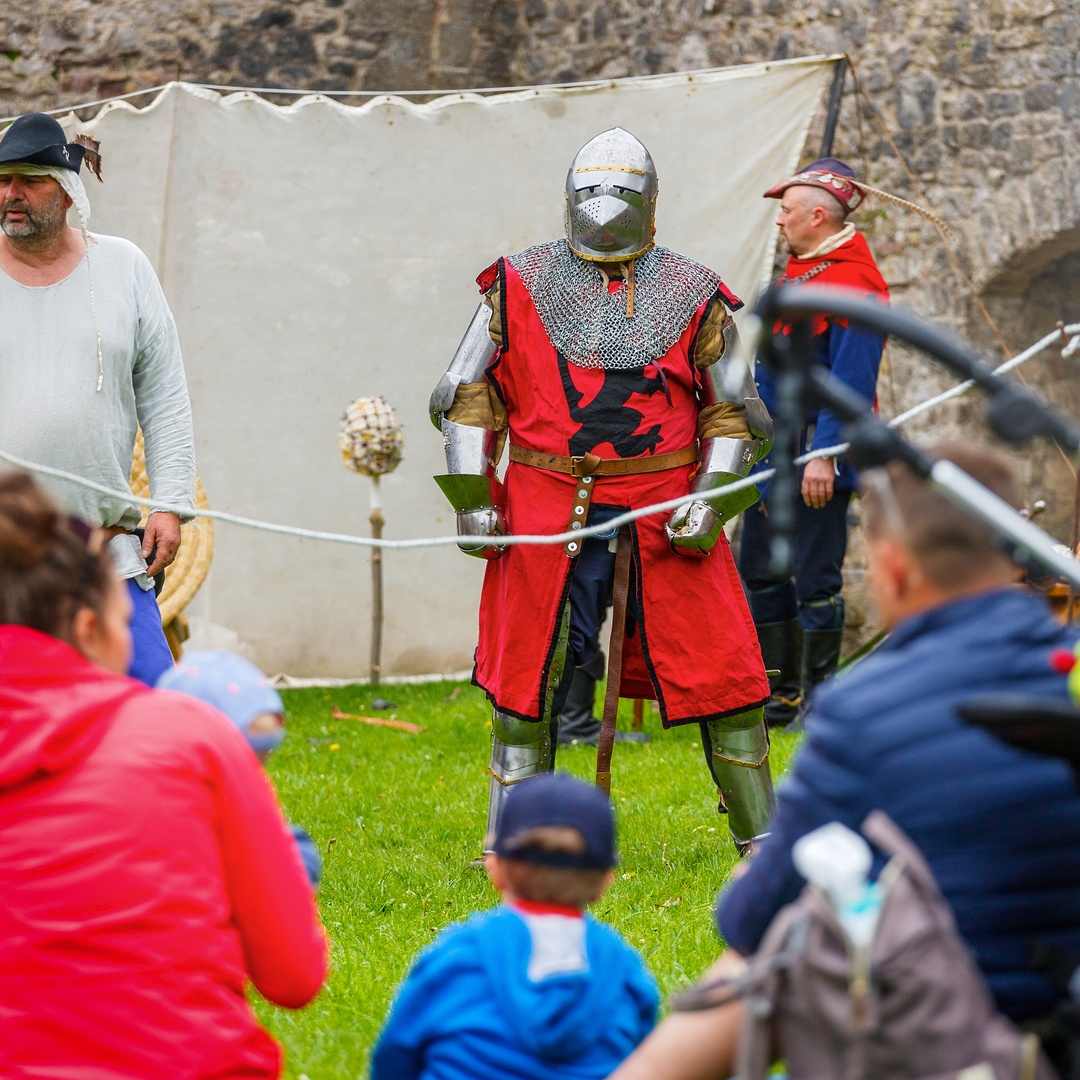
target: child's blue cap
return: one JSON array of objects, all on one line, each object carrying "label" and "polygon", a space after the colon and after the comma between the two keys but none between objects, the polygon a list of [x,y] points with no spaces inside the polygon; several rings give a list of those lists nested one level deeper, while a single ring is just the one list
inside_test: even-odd
[{"label": "child's blue cap", "polygon": [[268,752],[280,744],[285,735],[284,726],[272,733],[249,734],[248,727],[254,718],[263,713],[273,713],[284,716],[284,707],[280,696],[260,670],[247,660],[223,650],[186,652],[179,662],[160,676],[156,688],[183,692],[217,708],[243,733],[256,752]]},{"label": "child's blue cap", "polygon": [[[493,852],[503,858],[557,867],[606,870],[616,866],[614,813],[607,795],[596,787],[566,774],[549,774],[531,778],[513,786],[506,800],[492,844]],[[531,843],[530,832],[543,827],[559,827],[573,829],[580,835],[581,847],[574,851],[550,851]]]}]

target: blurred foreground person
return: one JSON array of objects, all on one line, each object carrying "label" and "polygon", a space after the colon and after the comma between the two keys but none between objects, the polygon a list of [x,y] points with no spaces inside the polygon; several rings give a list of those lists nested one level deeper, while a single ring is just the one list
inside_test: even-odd
[{"label": "blurred foreground person", "polygon": [[10,473],[0,479],[0,1077],[202,1079],[229,1077],[277,1078],[281,1070],[281,1050],[257,1022],[245,996],[248,981],[275,1004],[298,1009],[315,997],[327,973],[327,949],[304,868],[265,774],[241,734],[217,711],[186,697],[157,693],[124,676],[130,658],[129,597],[104,549],[105,532],[63,515],[26,474]]},{"label": "blurred foreground person", "polygon": [[[864,475],[864,506],[872,593],[890,637],[876,652],[817,694],[808,713],[805,743],[786,783],[780,789],[770,834],[743,875],[720,896],[717,925],[732,950],[750,955],[779,909],[795,899],[805,883],[792,864],[792,845],[802,836],[833,820],[855,831],[873,809],[884,810],[924,855],[1001,1012],[1016,1022],[1037,1022],[1051,1012],[1063,991],[1036,957],[1040,955],[1075,955],[1080,949],[1080,799],[1068,764],[1010,748],[982,729],[966,726],[956,708],[973,697],[1002,692],[1066,700],[1066,678],[1052,668],[1052,653],[1077,641],[1077,631],[1058,625],[1043,600],[1014,585],[1017,570],[990,534],[899,463]],[[709,1012],[673,1014],[615,1077],[685,1080],[728,1075],[743,1009],[737,1004]],[[946,457],[1011,505],[1022,505],[1012,463],[995,453],[964,443],[931,445],[933,456]]]},{"label": "blurred foreground person", "polygon": [[[271,752],[281,744],[286,734],[284,703],[279,694],[263,673],[250,661],[223,650],[187,651],[176,665],[166,670],[157,683],[157,689],[175,691],[189,695],[210,705],[226,716],[243,735],[264,766]],[[301,826],[289,825],[290,830],[297,845],[312,885],[318,886],[322,872],[321,856],[311,836]]]},{"label": "blurred foreground person", "polygon": [[[128,492],[138,427],[143,431],[147,474],[155,501],[193,508],[195,495],[194,441],[190,406],[176,327],[158,280],[146,256],[127,239],[87,232],[91,208],[79,172],[85,161],[101,178],[97,144],[84,137],[69,143],[60,123],[43,113],[29,113],[14,120],[0,141],[0,417],[0,448],[24,460],[61,469],[117,492]],[[72,512],[105,530],[112,561],[130,596],[134,650],[128,673],[151,686],[172,661],[153,590],[155,576],[173,562],[180,545],[180,516],[152,508],[142,536],[135,535],[142,509],[128,497],[111,496],[52,476],[42,483]],[[81,227],[67,225],[67,212],[73,206]]]}]

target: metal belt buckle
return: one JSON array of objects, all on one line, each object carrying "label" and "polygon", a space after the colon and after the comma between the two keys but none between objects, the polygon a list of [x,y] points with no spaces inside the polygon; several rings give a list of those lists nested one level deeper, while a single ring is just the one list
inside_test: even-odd
[{"label": "metal belt buckle", "polygon": [[581,465],[584,460],[584,455],[578,456],[570,456],[570,475],[574,477],[580,477],[585,474],[581,471]]}]

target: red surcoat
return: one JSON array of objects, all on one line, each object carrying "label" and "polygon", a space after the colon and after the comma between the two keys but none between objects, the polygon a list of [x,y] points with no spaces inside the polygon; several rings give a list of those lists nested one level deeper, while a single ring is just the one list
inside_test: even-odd
[{"label": "red surcoat", "polygon": [[[633,522],[633,585],[639,619],[625,646],[620,696],[657,700],[664,727],[719,717],[759,705],[769,698],[769,690],[753,624],[724,534],[706,559],[673,554],[663,530],[669,511]],[[506,406],[511,445],[566,456],[582,452],[571,445],[590,409],[601,412],[600,426],[616,440],[597,443],[592,451],[604,459],[676,452],[695,444],[700,382],[692,360],[692,343],[706,306],[699,307],[669,352],[641,370],[615,372],[569,364],[552,345],[526,287],[506,259],[497,264],[503,283],[503,347],[487,373]],[[502,712],[537,720],[556,644],[559,615],[568,596],[572,563],[560,545],[515,545],[487,565],[480,608],[480,629],[474,679]],[[568,528],[575,482],[570,476],[511,461],[505,476],[506,520],[512,534],[553,534]],[[696,466],[686,465],[660,472],[595,478],[593,505],[635,509],[686,493]]]}]

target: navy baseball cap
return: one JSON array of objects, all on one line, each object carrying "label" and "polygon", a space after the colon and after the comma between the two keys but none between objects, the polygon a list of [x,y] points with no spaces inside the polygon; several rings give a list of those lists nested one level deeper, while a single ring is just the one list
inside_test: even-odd
[{"label": "navy baseball cap", "polygon": [[[556,867],[580,869],[610,869],[617,864],[614,812],[607,795],[596,787],[566,774],[543,774],[515,785],[509,794],[498,825],[491,851],[503,858]],[[575,830],[581,838],[581,849],[551,851],[529,842],[529,832],[543,827],[558,827]]]}]

